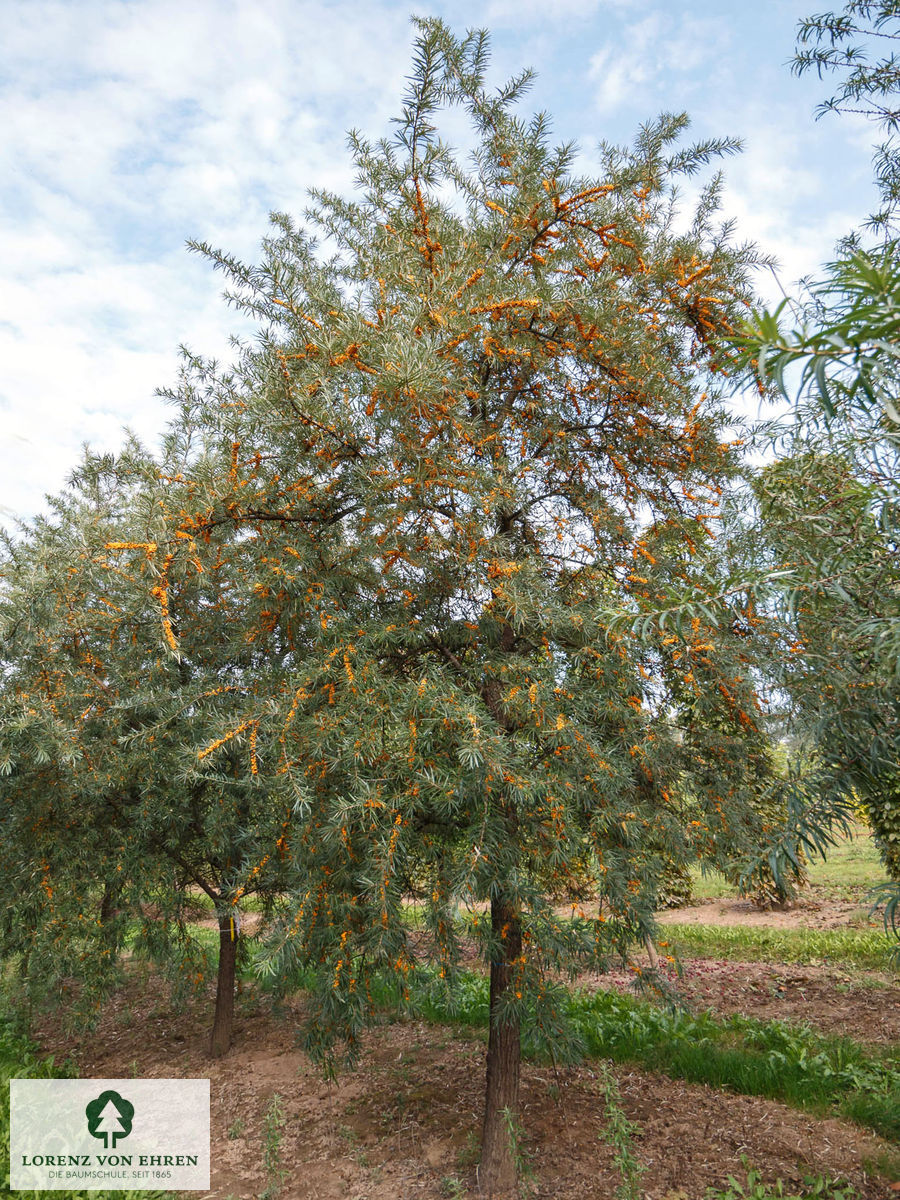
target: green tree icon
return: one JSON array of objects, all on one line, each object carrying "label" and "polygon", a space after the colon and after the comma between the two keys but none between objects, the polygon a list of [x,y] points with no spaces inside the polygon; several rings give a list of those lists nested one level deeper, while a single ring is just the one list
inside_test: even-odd
[{"label": "green tree icon", "polygon": [[115,1148],[117,1142],[131,1133],[134,1106],[115,1091],[106,1090],[86,1106],[86,1113],[89,1131],[93,1137],[103,1138],[105,1149]]}]

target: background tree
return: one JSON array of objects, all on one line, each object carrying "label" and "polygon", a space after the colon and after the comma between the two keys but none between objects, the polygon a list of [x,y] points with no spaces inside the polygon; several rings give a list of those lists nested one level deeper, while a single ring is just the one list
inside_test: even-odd
[{"label": "background tree", "polygon": [[[481,1186],[499,1196],[516,1182],[508,1121],[516,1122],[521,1036],[565,1054],[557,974],[596,965],[650,932],[661,864],[692,854],[673,796],[689,782],[696,808],[694,827],[708,854],[746,838],[760,750],[752,681],[736,639],[719,637],[724,604],[697,569],[737,456],[727,438],[710,339],[728,328],[747,293],[745,270],[754,258],[714,225],[718,180],[707,187],[688,232],[676,232],[674,180],[736,147],[727,141],[676,149],[687,118],[668,115],[642,129],[632,150],[603,146],[600,177],[578,177],[572,146],[550,147],[546,117],[523,121],[514,114],[529,73],[489,93],[485,33],[456,40],[439,21],[420,21],[406,101],[393,137],[374,144],[350,135],[361,193],[354,201],[317,191],[306,222],[324,244],[279,215],[258,267],[198,245],[230,277],[233,301],[265,323],[259,347],[247,347],[236,371],[222,378],[201,363],[179,393],[192,418],[233,446],[232,464],[174,524],[171,566],[223,526],[254,561],[247,620],[224,633],[266,654],[275,633],[297,646],[255,690],[256,707],[224,722],[197,757],[213,758],[254,722],[259,773],[296,815],[289,849],[298,881],[294,913],[271,950],[273,972],[299,961],[316,974],[309,1049],[327,1057],[340,1039],[352,1057],[373,1010],[372,981],[387,978],[407,999],[418,960],[433,963],[439,985],[452,989],[460,954],[459,904],[466,906],[492,981]],[[547,897],[590,863],[600,904],[593,916],[561,917]],[[451,104],[466,110],[475,147],[466,166],[437,135],[438,112]],[[698,601],[689,620],[634,638],[630,626],[687,591]],[[425,937],[414,944],[403,904],[409,877],[425,880]]]},{"label": "background tree", "polygon": [[56,500],[53,515],[36,521],[27,538],[6,541],[2,568],[3,680],[2,836],[0,843],[5,892],[1,917],[3,957],[17,952],[31,998],[68,993],[72,979],[87,975],[96,988],[108,987],[124,934],[124,922],[118,917],[130,896],[131,877],[121,871],[125,838],[96,782],[107,778],[116,740],[98,737],[94,755],[86,760],[79,750],[79,734],[90,721],[96,731],[103,730],[104,716],[117,697],[96,669],[98,640],[92,637],[70,569],[78,559],[77,528],[91,520],[83,508]]},{"label": "background tree", "polygon": [[821,799],[809,812],[844,817],[857,799],[863,798],[890,872],[895,873],[900,824],[896,793],[900,755],[896,680],[900,646],[897,573],[900,425],[895,400],[898,390],[896,344],[900,273],[893,247],[871,254],[855,251],[830,266],[829,275],[812,289],[808,324],[793,330],[782,327],[783,312],[756,314],[739,343],[743,354],[755,362],[758,375],[798,402],[795,426],[780,424],[775,432],[789,451],[761,476],[758,487],[767,534],[778,555],[775,567],[784,572],[781,601],[796,638],[790,665],[779,683],[793,703],[794,726]]},{"label": "background tree", "polygon": [[872,509],[872,488],[851,460],[814,444],[778,461],[763,472],[758,483],[764,521],[784,567],[791,571],[796,587],[790,620],[794,639],[777,681],[789,701],[789,729],[795,733],[796,748],[816,773],[840,780],[864,803],[887,868],[893,879],[900,879],[900,807],[897,795],[898,776],[897,746],[900,742],[896,677],[882,655],[876,630],[897,613],[896,547],[890,530],[877,521]]},{"label": "background tree", "polygon": [[275,818],[261,789],[234,767],[236,745],[220,758],[217,772],[202,768],[193,752],[212,703],[217,720],[251,688],[245,661],[221,656],[221,631],[239,598],[221,545],[210,544],[184,558],[185,575],[173,574],[166,550],[166,500],[183,474],[175,467],[173,430],[167,470],[134,445],[119,460],[87,458],[49,519],[41,519],[8,544],[4,570],[4,645],[8,656],[0,727],[6,772],[2,785],[2,855],[9,891],[3,914],[3,952],[24,954],[26,985],[46,997],[61,997],[77,980],[83,1005],[94,1011],[111,983],[126,934],[138,926],[135,945],[166,964],[179,982],[205,979],[205,956],[187,926],[199,888],[212,899],[219,919],[218,989],[210,1049],[220,1055],[230,1045],[236,960],[240,941],[238,899],[273,882],[280,859],[276,851],[260,868],[255,838],[270,847],[283,831],[283,814]]},{"label": "background tree", "polygon": [[[865,251],[860,234],[852,233],[819,279],[808,284],[799,302],[785,301],[775,312],[756,311],[733,343],[762,388],[770,385],[795,402],[795,422],[776,422],[762,437],[780,449],[783,461],[762,475],[759,493],[773,545],[786,556],[781,601],[797,637],[793,662],[781,681],[794,706],[804,745],[815,744],[809,787],[794,806],[792,837],[826,841],[829,821],[847,819],[858,796],[863,795],[889,870],[895,871],[894,847],[900,835],[896,787],[900,751],[896,684],[900,637],[897,608],[898,480],[900,437],[897,319],[900,301],[900,264],[893,234],[900,177],[896,142],[899,63],[891,47],[900,36],[900,10],[896,4],[852,0],[840,11],[817,15],[801,22],[794,70],[843,74],[841,86],[819,111],[861,111],[884,127],[887,138],[875,153],[875,176],[883,204],[863,226],[881,235],[881,244]],[[889,918],[897,914],[898,890],[888,908]]]}]

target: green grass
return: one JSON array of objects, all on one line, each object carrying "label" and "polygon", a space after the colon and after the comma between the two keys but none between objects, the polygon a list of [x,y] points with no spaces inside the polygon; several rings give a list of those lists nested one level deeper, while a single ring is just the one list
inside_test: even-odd
[{"label": "green grass", "polygon": [[720,872],[713,870],[703,871],[699,865],[693,864],[690,869],[692,880],[691,898],[690,903],[706,900],[718,900],[736,898],[738,893],[736,888],[728,882]]},{"label": "green grass", "polygon": [[705,1014],[670,1013],[610,992],[573,998],[573,1016],[591,1053],[623,1062],[635,1062],[673,1077],[743,1094],[765,1096],[823,1115],[829,1111],[857,1121],[895,1143],[900,1143],[900,1058],[895,1054],[876,1055],[848,1039],[826,1038],[802,1026],[737,1017],[717,1019]]},{"label": "green grass", "polygon": [[863,929],[848,928],[818,929],[757,926],[702,925],[668,923],[661,927],[661,938],[682,957],[718,958],[745,961],[804,964],[826,963],[868,970],[892,971],[892,957],[898,943],[878,927]]},{"label": "green grass", "polygon": [[[878,1052],[847,1039],[820,1035],[808,1027],[742,1017],[718,1018],[707,1012],[698,1014],[664,1009],[621,993],[576,991],[563,1002],[563,1016],[583,1054],[638,1065],[670,1076],[738,1093],[777,1099],[820,1115],[841,1115],[862,1124],[894,1143],[900,1144],[900,1049]],[[456,1002],[450,1005],[426,981],[414,1004],[419,1014],[432,1021],[487,1027],[489,1012],[489,982],[484,976],[465,973]],[[529,1057],[541,1056],[526,1033],[523,1049]]]},{"label": "green grass", "polygon": [[[10,1134],[9,1111],[9,1079],[15,1078],[51,1079],[71,1077],[71,1072],[56,1066],[50,1058],[42,1056],[28,1040],[15,1033],[7,1020],[0,1016],[0,1161],[3,1173],[0,1177],[0,1196],[15,1196],[27,1200],[98,1200],[101,1192],[80,1190],[24,1191],[11,1192],[9,1170]],[[142,1191],[119,1191],[115,1193],[117,1200],[174,1200],[170,1193]]]},{"label": "green grass", "polygon": [[862,825],[857,828],[857,836],[852,839],[846,839],[830,850],[826,860],[817,860],[809,865],[809,879],[812,887],[833,894],[833,898],[845,897],[852,901],[860,899],[870,890],[886,879],[885,868],[868,828]]},{"label": "green grass", "polygon": [[[853,838],[843,838],[829,850],[827,860],[816,859],[808,865],[809,887],[812,894],[821,899],[840,900],[865,906],[866,894],[886,879],[885,869],[867,825],[860,824],[855,827]],[[737,889],[717,871],[702,872],[699,866],[691,867],[693,900],[726,899],[738,897]]]}]

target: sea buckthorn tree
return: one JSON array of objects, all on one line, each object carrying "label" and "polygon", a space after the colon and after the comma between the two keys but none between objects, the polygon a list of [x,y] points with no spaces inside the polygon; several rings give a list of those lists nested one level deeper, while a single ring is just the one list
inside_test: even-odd
[{"label": "sea buckthorn tree", "polygon": [[[205,983],[205,954],[189,927],[200,890],[212,900],[219,922],[217,992],[210,1046],[212,1055],[225,1054],[231,1042],[236,963],[241,942],[238,901],[255,892],[271,899],[283,856],[276,845],[284,827],[254,775],[236,764],[237,746],[230,746],[211,770],[193,752],[211,719],[217,728],[225,711],[235,714],[252,691],[252,652],[225,637],[236,610],[245,613],[237,556],[213,539],[181,556],[175,569],[168,543],[167,503],[175,503],[186,459],[175,454],[178,435],[173,433],[160,464],[135,444],[118,459],[86,457],[69,490],[53,502],[51,512],[8,540],[2,568],[5,674],[0,727],[4,774],[0,781],[0,859],[7,888],[2,918],[2,953],[20,955],[26,989],[46,999],[78,992],[81,1007],[90,1014],[116,980],[116,967],[129,931],[136,946],[165,964],[178,985]],[[243,726],[253,761],[253,730]]]},{"label": "sea buckthorn tree", "polygon": [[[440,21],[419,21],[413,71],[393,136],[375,143],[350,135],[360,192],[352,199],[315,191],[304,228],[279,215],[256,267],[199,244],[232,283],[231,300],[262,322],[262,334],[227,375],[195,362],[177,391],[184,422],[213,431],[232,461],[174,520],[170,567],[225,528],[255,561],[244,619],[224,633],[254,647],[271,672],[238,724],[223,723],[195,753],[209,763],[254,723],[256,771],[292,813],[287,850],[296,876],[293,913],[269,948],[271,971],[299,962],[316,977],[308,1047],[326,1058],[341,1041],[351,1057],[374,1010],[371,983],[386,978],[408,999],[422,975],[452,992],[461,957],[461,905],[490,974],[490,1027],[480,1182],[490,1195],[508,1192],[516,1178],[508,1120],[516,1121],[521,1039],[564,1053],[559,980],[650,934],[661,864],[734,851],[753,827],[748,815],[765,759],[745,642],[730,631],[747,606],[702,570],[739,449],[728,437],[719,384],[729,367],[709,350],[744,301],[752,252],[733,246],[714,220],[718,180],[707,186],[692,221],[678,221],[674,181],[735,147],[726,141],[678,149],[687,118],[667,115],[641,129],[633,149],[603,146],[596,176],[579,176],[573,146],[552,147],[546,118],[516,115],[530,74],[488,91],[486,34],[456,39]],[[470,157],[457,156],[436,129],[440,112],[456,105],[469,117]],[[561,912],[549,897],[584,895],[586,878],[596,899]],[[412,931],[406,903],[415,889],[425,928]],[[687,822],[680,800],[689,789],[693,814]]]},{"label": "sea buckthorn tree", "polygon": [[[113,772],[109,759],[116,756],[116,738],[106,736],[103,717],[120,697],[98,669],[98,646],[78,577],[82,529],[93,521],[84,508],[55,499],[50,512],[14,537],[5,537],[1,566],[3,672],[0,795],[0,868],[5,882],[0,921],[0,955],[17,955],[24,989],[31,1001],[60,995],[71,1002],[71,982],[78,978],[99,995],[113,983],[125,931],[121,915],[130,898],[131,877],[124,869],[127,841],[113,814],[114,800],[102,785]],[[93,741],[91,753],[83,753],[87,740]]]}]

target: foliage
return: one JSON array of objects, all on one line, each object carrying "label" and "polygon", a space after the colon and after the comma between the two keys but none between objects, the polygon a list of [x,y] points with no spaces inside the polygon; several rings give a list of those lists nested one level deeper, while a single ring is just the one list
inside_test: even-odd
[{"label": "foliage", "polygon": [[[88,986],[83,998],[91,1000],[114,980],[114,967],[125,931],[124,911],[139,903],[139,889],[152,893],[157,857],[144,845],[137,857],[120,816],[122,804],[139,804],[137,778],[122,761],[121,740],[129,732],[119,707],[130,681],[127,676],[105,677],[98,654],[109,651],[105,613],[118,606],[114,579],[104,591],[86,594],[81,566],[94,532],[112,538],[115,503],[131,498],[103,487],[89,487],[65,501],[57,499],[50,516],[37,520],[27,535],[4,546],[2,606],[4,686],[0,730],[4,771],[0,784],[3,799],[0,855],[9,890],[0,920],[0,944],[4,955],[19,953],[21,971],[32,993],[38,988],[47,996],[71,990],[72,978]],[[148,668],[135,651],[137,673]],[[138,882],[125,864],[141,868]]]},{"label": "foliage", "polygon": [[742,1183],[733,1175],[728,1175],[728,1188],[719,1190],[708,1187],[705,1200],[813,1200],[853,1200],[859,1194],[851,1184],[826,1176],[805,1176],[799,1191],[788,1193],[782,1180],[778,1180],[770,1185],[765,1183],[759,1170],[751,1166],[746,1155],[741,1155],[741,1162],[746,1172],[746,1180]]},{"label": "foliage", "polygon": [[900,150],[897,143],[900,115],[896,97],[900,87],[900,59],[892,46],[900,39],[900,10],[895,0],[846,0],[843,10],[816,14],[801,21],[798,30],[798,47],[792,61],[792,68],[797,75],[814,70],[820,78],[826,74],[835,74],[841,79],[837,91],[819,106],[818,113],[860,113],[880,127],[886,139],[876,148],[874,159],[875,178],[881,195],[882,208],[869,219],[868,226],[878,230],[890,230],[895,226],[897,207],[900,202]]},{"label": "foliage", "polygon": [[[192,745],[205,736],[210,698],[218,720],[224,705],[240,704],[251,654],[241,656],[220,636],[236,597],[234,565],[218,539],[202,546],[178,570],[164,554],[167,503],[174,501],[170,479],[180,477],[186,461],[172,442],[161,464],[133,443],[119,459],[86,457],[70,488],[54,500],[52,512],[7,541],[1,567],[5,686],[0,703],[0,753],[3,757],[0,863],[11,888],[0,919],[0,954],[18,954],[22,977],[30,993],[52,1001],[76,995],[82,1016],[98,1012],[101,995],[115,982],[117,959],[126,942],[166,964],[177,987],[203,982],[206,961],[188,925],[194,889],[204,888],[231,927],[238,898],[278,879],[276,842],[284,822],[252,780],[238,777],[226,753],[212,770],[199,765]],[[276,851],[260,866],[259,844]]]},{"label": "foliage", "polygon": [[691,903],[693,895],[693,878],[689,869],[684,863],[665,863],[661,869],[657,901],[659,908],[679,908]]},{"label": "foliage", "polygon": [[808,797],[818,795],[819,809],[848,821],[855,803],[863,800],[888,869],[897,877],[900,816],[897,801],[900,754],[897,687],[900,676],[900,582],[897,572],[900,417],[894,403],[899,383],[896,344],[900,273],[894,247],[873,254],[856,251],[830,266],[827,278],[812,289],[808,324],[790,333],[781,327],[781,313],[756,313],[737,342],[744,361],[754,366],[762,383],[773,382],[785,395],[798,394],[797,424],[770,431],[788,445],[788,453],[762,472],[755,486],[762,520],[782,583],[781,604],[794,641],[774,684],[790,703],[790,730],[805,766],[798,776]]},{"label": "foliage", "polygon": [[808,768],[807,795],[818,793],[821,812],[848,818],[855,801],[864,801],[888,869],[897,877],[900,824],[897,795],[900,755],[897,682],[900,677],[900,580],[897,575],[900,421],[896,400],[899,383],[897,344],[900,268],[895,242],[874,251],[851,250],[828,267],[824,279],[811,286],[803,324],[793,331],[783,327],[784,304],[775,313],[755,312],[733,344],[764,386],[771,383],[785,395],[798,397],[795,426],[776,425],[767,432],[771,440],[788,444],[788,453],[759,476],[757,494],[782,589],[785,618],[794,635],[794,665],[781,672],[776,685],[790,701],[792,728]]},{"label": "foliage", "polygon": [[[742,704],[738,646],[723,647],[698,617],[683,637],[662,638],[645,652],[598,623],[598,606],[617,595],[638,609],[706,542],[701,515],[727,475],[728,451],[715,440],[716,409],[691,393],[689,379],[704,377],[703,324],[694,329],[683,240],[667,241],[663,152],[682,122],[668,120],[645,131],[635,152],[607,151],[608,180],[591,186],[568,175],[570,151],[546,149],[544,121],[521,127],[481,90],[480,42],[456,48],[437,24],[421,35],[421,65],[395,146],[354,144],[367,204],[320,197],[311,218],[341,246],[349,264],[324,275],[286,220],[259,270],[217,259],[247,291],[243,304],[271,318],[270,347],[251,361],[256,372],[275,371],[268,395],[248,398],[272,425],[265,437],[298,453],[298,430],[333,474],[327,492],[284,501],[276,515],[291,528],[292,545],[265,544],[283,573],[298,540],[343,537],[330,551],[330,576],[310,577],[304,602],[324,628],[270,734],[288,738],[282,762],[320,834],[303,871],[329,871],[328,897],[314,887],[299,922],[325,959],[326,1014],[364,1007],[365,981],[348,968],[392,967],[398,950],[391,918],[412,864],[432,864],[426,921],[438,944],[446,941],[450,895],[484,899],[498,888],[514,890],[538,964],[545,939],[550,960],[570,953],[540,897],[549,871],[558,876],[583,858],[584,840],[597,847],[612,916],[647,910],[655,867],[641,852],[640,829],[652,826],[676,847],[683,836],[666,815],[665,782],[704,762],[698,793],[722,828],[708,755],[742,797],[741,774],[727,766],[754,721]],[[480,176],[464,176],[422,122],[444,94],[467,104],[481,133]],[[221,501],[252,529],[269,483],[242,444],[240,473],[254,495]],[[629,361],[635,354],[658,355],[666,368],[650,391],[635,391]],[[705,291],[730,306],[729,251],[718,246],[719,278],[698,263]],[[685,712],[682,743],[658,719],[674,694]],[[462,190],[467,221],[437,200],[442,177]],[[671,480],[691,475],[694,498],[670,499]],[[295,620],[294,596],[278,594],[278,620]],[[650,526],[631,523],[638,502],[657,518]],[[715,714],[715,739],[694,719]],[[449,972],[455,952],[448,941],[440,954]],[[658,695],[641,678],[656,669]],[[681,155],[671,161],[680,170],[698,160]],[[321,419],[312,400],[327,393]],[[653,720],[653,738],[637,739]]]},{"label": "foliage", "polygon": [[809,746],[806,752],[815,772],[832,777],[862,800],[889,872],[900,878],[900,808],[897,801],[898,773],[897,674],[888,640],[898,621],[895,537],[884,509],[877,515],[872,508],[875,486],[834,437],[832,452],[801,447],[763,473],[758,484],[763,519],[770,528],[773,545],[803,582],[796,595],[790,620],[795,640],[778,682],[791,703],[790,729]]},{"label": "foliage", "polygon": [[[854,249],[828,265],[823,279],[810,283],[803,323],[796,329],[785,328],[783,317],[792,311],[792,301],[784,300],[774,312],[755,310],[734,342],[743,352],[745,362],[755,365],[763,386],[771,382],[787,397],[808,401],[802,416],[820,430],[839,415],[859,454],[866,456],[881,485],[889,482],[886,471],[897,444],[896,386],[898,375],[897,331],[900,326],[900,265],[894,243],[877,250]],[[875,456],[877,451],[889,456],[882,462]]]},{"label": "foliage", "polygon": [[[797,398],[797,424],[768,431],[774,442],[788,442],[788,454],[761,476],[758,488],[763,518],[772,536],[786,617],[795,634],[795,665],[777,679],[793,710],[793,727],[809,766],[807,796],[818,794],[817,828],[824,828],[832,815],[846,819],[854,799],[864,801],[890,873],[899,879],[900,813],[897,802],[900,755],[897,684],[900,673],[900,620],[897,572],[900,426],[897,336],[900,307],[900,260],[896,241],[889,237],[900,189],[896,136],[898,115],[894,102],[900,81],[900,64],[892,52],[872,63],[868,48],[890,46],[899,37],[897,4],[850,0],[840,13],[823,13],[802,22],[795,71],[840,72],[844,82],[820,111],[861,111],[882,125],[888,136],[876,155],[876,175],[884,203],[869,225],[886,233],[881,247],[866,252],[857,237],[849,238],[842,253],[808,289],[798,329],[783,325],[787,300],[774,312],[756,311],[732,343],[761,384]],[[801,810],[793,830],[801,838],[810,824]]]}]

